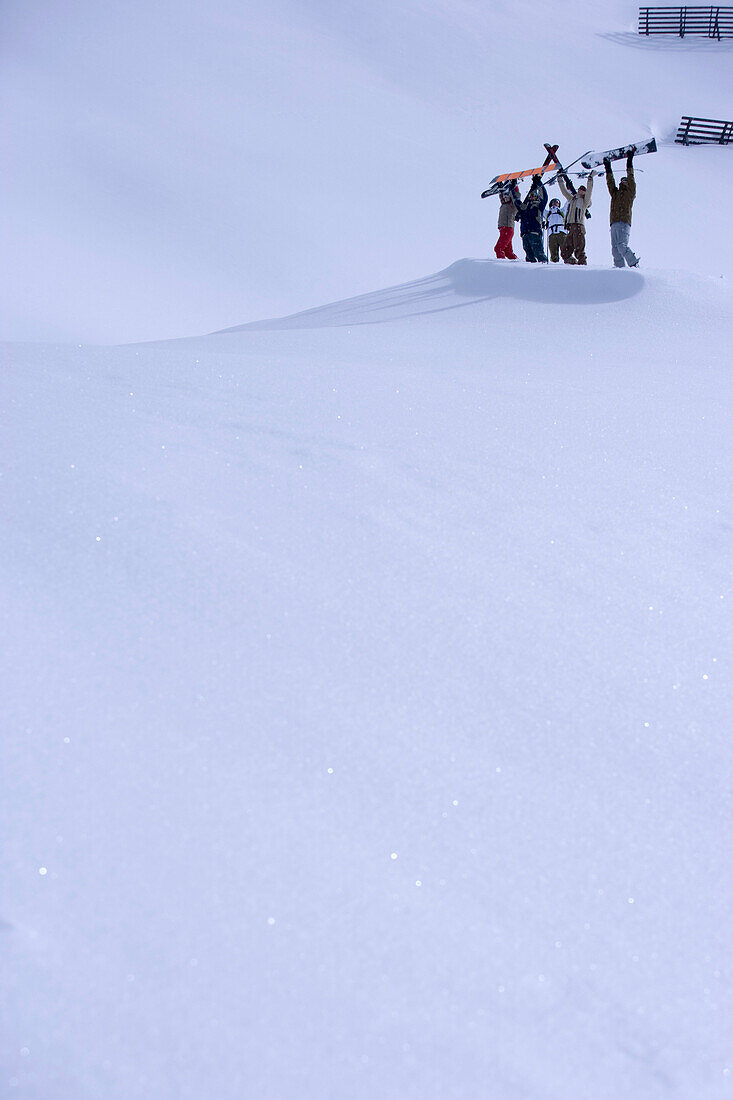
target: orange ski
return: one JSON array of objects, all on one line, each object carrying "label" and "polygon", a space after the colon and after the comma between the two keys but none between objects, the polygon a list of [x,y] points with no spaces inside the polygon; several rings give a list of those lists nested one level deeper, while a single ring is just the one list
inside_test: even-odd
[{"label": "orange ski", "polygon": [[483,198],[498,194],[503,184],[512,180],[518,180],[537,175],[542,176],[545,172],[555,169],[558,163],[556,155],[558,145],[551,146],[546,143],[547,156],[544,163],[539,167],[520,171],[501,174],[494,178],[487,189],[480,195]]}]

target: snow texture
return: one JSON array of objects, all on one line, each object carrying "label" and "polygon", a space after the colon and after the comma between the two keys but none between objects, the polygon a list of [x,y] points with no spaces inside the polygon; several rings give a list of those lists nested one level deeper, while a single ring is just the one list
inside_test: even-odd
[{"label": "snow texture", "polygon": [[[704,175],[713,197],[724,192],[730,150],[661,148],[640,174],[631,245],[643,257],[639,271],[609,267],[608,198],[599,180],[588,230],[591,265],[587,270],[471,258],[495,240],[496,201],[478,199],[481,187],[551,137],[579,151],[659,130],[681,108],[721,117],[730,49],[704,42],[637,43],[633,8],[592,3],[576,11],[569,38],[557,7],[416,5],[133,8],[141,24],[86,5],[42,5],[48,24],[32,24],[10,6],[10,41],[17,57],[45,57],[55,32],[66,46],[54,60],[77,73],[38,128],[63,122],[106,64],[119,99],[106,82],[67,143],[67,185],[120,106],[127,53],[138,34],[138,81],[116,129],[118,160],[105,166],[139,213],[156,214],[140,176],[146,80],[172,98],[156,171],[162,186],[200,126],[211,152],[233,122],[230,98],[218,130],[207,113],[234,85],[245,105],[251,145],[301,153],[321,125],[323,142],[302,171],[319,161],[328,186],[252,162],[236,203],[251,204],[264,242],[271,181],[292,203],[280,236],[244,252],[240,226],[221,246],[242,254],[242,270],[211,260],[172,305],[186,276],[162,277],[174,257],[163,239],[199,187],[232,184],[215,155],[169,201],[159,239],[143,240],[144,223],[117,206],[123,244],[97,234],[107,194],[103,179],[88,183],[94,203],[62,221],[41,177],[35,196],[12,176],[26,210],[43,201],[54,238],[28,244],[9,326],[75,331],[227,329],[191,338],[116,346],[14,341],[3,346],[0,496],[3,504],[2,1095],[20,1100],[727,1100],[732,1091],[730,227],[716,207],[708,221],[684,183]],[[180,220],[181,255],[199,256],[241,209],[228,204],[194,229]],[[104,264],[120,261],[113,285],[85,267],[87,247]],[[268,84],[268,112],[246,101],[256,74]],[[318,226],[322,247],[306,271],[304,237]],[[88,43],[71,45],[76,19],[89,16]],[[202,92],[207,66],[219,60],[222,82]],[[400,104],[389,132],[381,112]],[[233,135],[232,157],[243,155],[243,136]]]}]

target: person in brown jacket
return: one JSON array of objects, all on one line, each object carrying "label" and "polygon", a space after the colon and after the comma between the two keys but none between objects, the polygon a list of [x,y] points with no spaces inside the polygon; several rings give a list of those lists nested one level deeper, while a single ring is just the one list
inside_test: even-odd
[{"label": "person in brown jacket", "polygon": [[562,194],[568,201],[565,219],[567,235],[561,249],[561,255],[564,262],[568,264],[574,264],[587,265],[587,259],[585,249],[585,221],[586,213],[591,204],[591,198],[593,187],[593,176],[591,173],[587,186],[581,185],[576,192],[571,187],[569,179],[560,175],[557,179]]},{"label": "person in brown jacket", "polygon": [[636,187],[633,166],[633,148],[627,157],[627,174],[620,181],[617,188],[609,159],[604,160],[607,186],[611,197],[610,214],[610,227],[613,262],[615,267],[622,268],[627,264],[631,267],[638,267],[640,260],[629,247],[629,239],[632,216],[632,208],[636,193]]}]

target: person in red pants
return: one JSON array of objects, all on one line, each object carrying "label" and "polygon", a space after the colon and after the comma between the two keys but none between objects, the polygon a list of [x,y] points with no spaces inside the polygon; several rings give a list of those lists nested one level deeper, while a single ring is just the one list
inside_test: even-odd
[{"label": "person in red pants", "polygon": [[513,240],[515,219],[517,215],[513,193],[513,184],[500,191],[500,204],[498,221],[499,236],[494,250],[498,260],[504,258],[512,260],[518,259],[513,250]]}]

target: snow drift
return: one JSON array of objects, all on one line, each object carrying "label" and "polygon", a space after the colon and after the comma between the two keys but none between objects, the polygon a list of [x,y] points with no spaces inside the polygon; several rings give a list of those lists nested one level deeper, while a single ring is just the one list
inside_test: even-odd
[{"label": "snow drift", "polygon": [[[79,1098],[404,1097],[724,1098],[731,1081],[724,1026],[730,1016],[729,776],[731,463],[727,344],[733,308],[725,281],[659,273],[559,271],[461,261],[440,275],[291,320],[170,344],[110,349],[15,346],[7,349],[3,450],[6,731],[4,987],[10,992],[2,1068],[10,1095]],[[579,299],[556,305],[555,287]]]}]

